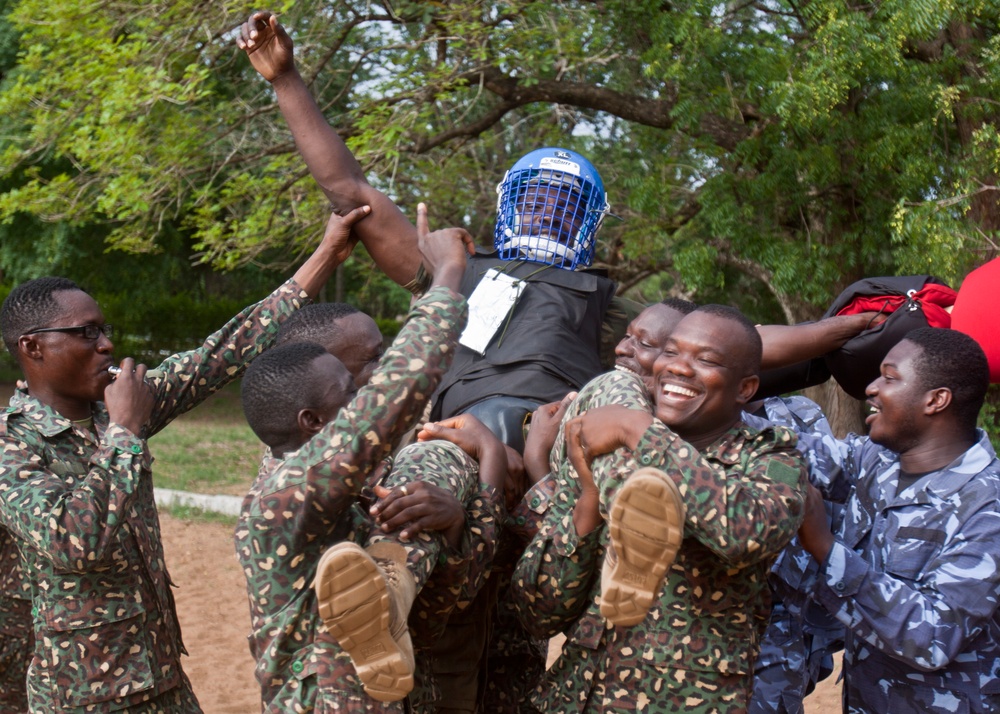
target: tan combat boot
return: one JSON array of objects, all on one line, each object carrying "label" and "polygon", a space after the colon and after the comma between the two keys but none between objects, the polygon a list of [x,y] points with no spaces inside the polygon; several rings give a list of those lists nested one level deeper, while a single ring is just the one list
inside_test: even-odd
[{"label": "tan combat boot", "polygon": [[645,618],[653,602],[659,595],[665,573],[675,559],[683,538],[685,507],[677,485],[666,473],[654,468],[644,468],[636,471],[622,485],[610,509],[608,518],[610,541],[602,571],[601,588],[601,614],[615,626],[629,626],[637,624]]},{"label": "tan combat boot", "polygon": [[396,543],[382,542],[374,544],[366,550],[354,543],[344,542],[327,549],[321,558],[314,583],[319,613],[329,631],[350,657],[366,692],[375,700],[387,702],[402,700],[413,689],[414,653],[407,625],[407,618],[416,594],[416,584],[406,565],[406,550]]}]

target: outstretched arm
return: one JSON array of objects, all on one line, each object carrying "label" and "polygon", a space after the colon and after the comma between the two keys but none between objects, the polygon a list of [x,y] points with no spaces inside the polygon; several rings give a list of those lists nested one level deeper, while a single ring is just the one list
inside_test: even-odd
[{"label": "outstretched arm", "polygon": [[292,41],[273,13],[258,10],[241,27],[235,43],[248,54],[252,65],[274,87],[280,109],[291,131],[297,148],[312,175],[338,214],[343,215],[363,205],[370,205],[372,216],[352,228],[382,272],[399,284],[404,285],[413,280],[422,259],[417,248],[417,230],[390,198],[370,185],[365,178],[361,167],[341,138],[327,122],[295,66]]},{"label": "outstretched arm", "polygon": [[763,342],[762,369],[776,369],[820,357],[841,347],[849,340],[862,332],[883,322],[886,316],[871,312],[850,315],[838,315],[822,319],[816,322],[793,325],[758,325],[757,329]]}]

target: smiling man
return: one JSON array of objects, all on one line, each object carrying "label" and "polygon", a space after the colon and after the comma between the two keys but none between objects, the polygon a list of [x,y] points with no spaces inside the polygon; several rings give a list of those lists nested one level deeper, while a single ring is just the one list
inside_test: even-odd
[{"label": "smiling man", "polygon": [[[591,616],[578,618],[567,631],[568,651],[555,663],[532,701],[540,711],[579,712],[630,711],[744,712],[751,687],[751,667],[759,636],[767,620],[767,572],[775,556],[793,535],[801,517],[805,494],[805,471],[791,432],[781,428],[753,429],[741,421],[741,410],[756,388],[762,347],[756,328],[737,311],[723,306],[703,306],[683,318],[674,328],[653,368],[653,411],[614,405],[593,409],[566,424],[568,452],[580,480],[579,494],[564,526],[553,529],[554,546],[541,558],[523,558],[518,566],[519,583],[528,589],[523,600],[544,596],[550,582],[560,582],[562,602],[599,610],[614,626],[607,630]],[[600,577],[600,596],[595,603],[591,583]],[[595,573],[605,548],[603,574]]]},{"label": "smiling man", "polygon": [[167,571],[154,499],[148,438],[239,375],[250,361],[273,343],[280,323],[318,292],[353,247],[347,239],[351,224],[369,214],[366,206],[343,218],[334,216],[320,245],[293,277],[266,298],[237,315],[198,348],[166,358],[154,379],[130,358],[120,361],[121,373],[113,379],[108,370],[114,364],[112,330],[96,300],[68,278],[40,277],[13,288],[0,309],[0,327],[5,345],[18,362],[27,381],[0,416],[0,535],[15,541],[22,561],[0,565],[4,588],[19,594],[30,591],[36,647],[26,674],[27,710],[33,713],[111,711],[139,714],[201,712],[181,665],[184,649]]},{"label": "smiling man", "polygon": [[1000,553],[1000,464],[986,434],[975,427],[989,381],[987,358],[973,339],[955,330],[923,328],[910,332],[883,359],[879,377],[867,387],[869,437],[850,436],[832,448],[805,435],[801,444],[814,464],[813,473],[830,475],[821,485],[825,494],[835,497],[850,490],[845,521],[835,538],[827,525],[819,490],[810,489],[806,517],[798,536],[821,567],[813,598],[845,626],[844,710],[851,712],[966,712],[1000,712]]}]

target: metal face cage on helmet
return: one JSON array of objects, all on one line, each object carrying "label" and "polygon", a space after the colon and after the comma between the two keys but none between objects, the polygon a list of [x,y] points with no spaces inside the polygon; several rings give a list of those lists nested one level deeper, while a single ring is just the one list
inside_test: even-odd
[{"label": "metal face cage on helmet", "polygon": [[525,155],[510,169],[497,187],[498,199],[494,246],[502,260],[519,259],[542,263],[569,270],[590,265],[594,259],[596,233],[610,208],[601,178],[593,165],[578,153],[556,148],[542,148]]}]

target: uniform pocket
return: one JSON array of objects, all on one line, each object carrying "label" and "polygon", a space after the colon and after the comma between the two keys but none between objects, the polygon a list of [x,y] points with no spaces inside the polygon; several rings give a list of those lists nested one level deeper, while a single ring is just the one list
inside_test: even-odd
[{"label": "uniform pocket", "polygon": [[113,602],[82,598],[72,600],[69,607],[57,601],[44,613],[45,629],[40,633],[47,658],[39,665],[47,671],[53,698],[63,707],[79,707],[129,696],[153,687],[155,682],[146,633],[146,614],[142,604],[124,600]]},{"label": "uniform pocket", "polygon": [[941,545],[935,540],[930,540],[922,538],[905,538],[904,529],[900,529],[887,556],[886,563],[886,571],[895,576],[909,582],[919,582],[927,566],[940,552]]}]

